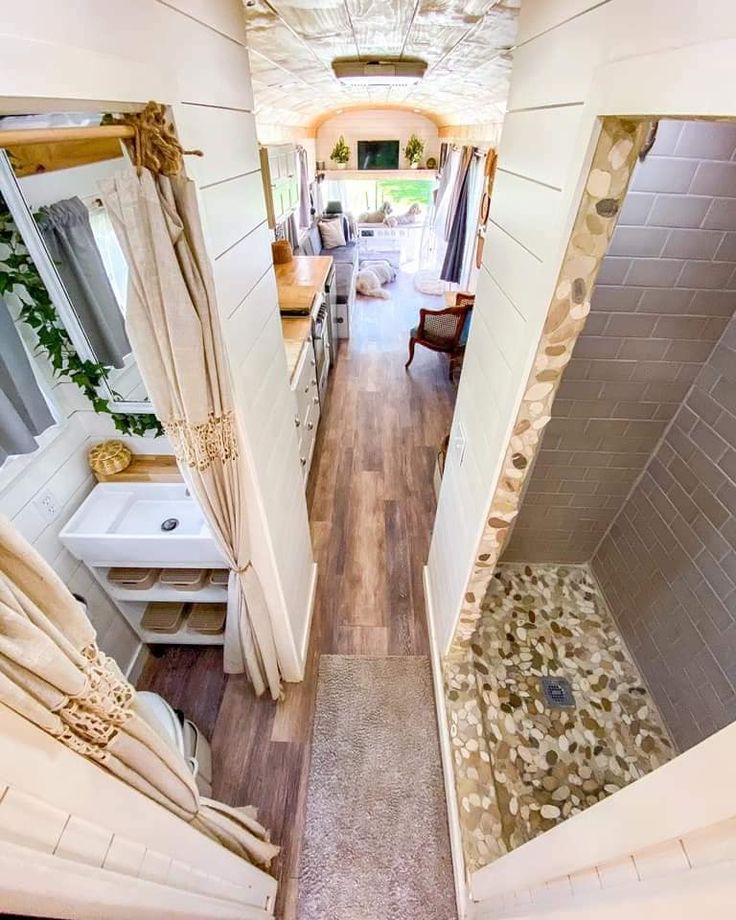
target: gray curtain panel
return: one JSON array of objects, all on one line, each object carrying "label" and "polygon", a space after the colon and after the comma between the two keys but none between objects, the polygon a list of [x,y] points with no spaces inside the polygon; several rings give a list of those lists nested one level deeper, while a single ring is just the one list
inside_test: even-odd
[{"label": "gray curtain panel", "polygon": [[92,231],[87,208],[77,196],[42,208],[39,227],[49,253],[98,361],[110,367],[121,368],[131,349],[125,329],[123,316],[108,277]]},{"label": "gray curtain panel", "polygon": [[[449,234],[448,243],[440,276],[442,280],[457,283],[461,280],[467,233],[467,217],[469,184],[468,180],[470,168],[473,158],[473,148],[464,148],[462,160],[459,167],[458,180],[458,194]],[[466,155],[466,150],[470,150],[470,155]]]},{"label": "gray curtain panel", "polygon": [[297,151],[299,175],[300,196],[299,205],[299,223],[301,227],[309,227],[311,224],[311,197],[309,187],[308,158],[306,149],[298,146]]},{"label": "gray curtain panel", "polygon": [[36,381],[28,356],[16,327],[4,301],[0,298],[0,465],[9,456],[33,452],[37,446],[35,438],[55,422],[48,405]]}]

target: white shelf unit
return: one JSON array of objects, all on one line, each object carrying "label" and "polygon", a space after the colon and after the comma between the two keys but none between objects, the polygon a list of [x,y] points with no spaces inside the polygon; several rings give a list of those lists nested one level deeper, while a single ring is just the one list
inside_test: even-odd
[{"label": "white shelf unit", "polygon": [[[207,586],[194,591],[181,590],[156,583],[151,588],[140,590],[122,588],[109,582],[107,575],[112,566],[106,565],[95,566],[85,563],[95,579],[136,633],[142,642],[149,644],[194,645],[210,646],[224,644],[224,634],[209,635],[192,631],[187,628],[186,619],[180,629],[174,633],[160,633],[142,629],[141,622],[148,603],[155,602],[208,603],[214,602],[227,603],[227,586]],[[151,565],[150,568],[192,568],[192,565],[179,565],[168,562],[164,565]],[[207,568],[227,570],[225,564],[221,566],[207,566]],[[127,563],[117,563],[114,567],[128,567]],[[140,567],[139,563],[132,567]]]}]

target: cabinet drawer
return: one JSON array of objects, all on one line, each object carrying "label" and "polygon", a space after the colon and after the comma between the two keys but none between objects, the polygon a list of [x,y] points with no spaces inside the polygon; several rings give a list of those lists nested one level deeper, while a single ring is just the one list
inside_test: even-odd
[{"label": "cabinet drawer", "polygon": [[308,475],[314,450],[314,446],[320,415],[320,407],[318,402],[312,404],[299,430],[299,455],[301,468],[305,479]]},{"label": "cabinet drawer", "polygon": [[311,341],[307,341],[302,349],[292,381],[291,388],[295,395],[296,405],[296,419],[300,424],[304,422],[309,409],[314,403],[314,399],[318,397],[315,362],[313,349]]}]

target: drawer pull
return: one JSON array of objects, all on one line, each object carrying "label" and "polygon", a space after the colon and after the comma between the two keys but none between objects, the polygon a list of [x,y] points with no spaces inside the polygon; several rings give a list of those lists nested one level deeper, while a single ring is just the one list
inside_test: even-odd
[{"label": "drawer pull", "polygon": [[315,425],[311,422],[310,421],[307,425],[307,427],[309,431],[313,430],[314,426]]},{"label": "drawer pull", "polygon": [[304,389],[304,392],[307,393],[309,392],[311,385],[312,384],[308,384]]},{"label": "drawer pull", "polygon": [[307,462],[306,458],[302,457],[300,459],[301,466],[305,466]]},{"label": "drawer pull", "polygon": [[301,424],[299,417],[295,417],[294,419],[295,427],[299,428]]},{"label": "drawer pull", "polygon": [[319,400],[318,396],[314,396],[316,397],[313,397],[313,403],[315,404],[319,404]]},{"label": "drawer pull", "polygon": [[310,361],[311,366],[314,367],[316,366],[316,362],[314,358],[311,358]]}]

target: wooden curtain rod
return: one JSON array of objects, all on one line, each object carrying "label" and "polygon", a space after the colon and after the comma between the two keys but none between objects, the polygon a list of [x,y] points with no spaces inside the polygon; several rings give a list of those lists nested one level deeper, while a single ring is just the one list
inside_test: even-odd
[{"label": "wooden curtain rod", "polygon": [[89,139],[118,138],[118,139],[131,138],[135,136],[134,127],[127,125],[104,125],[98,126],[20,129],[0,130],[0,148],[5,148],[33,144],[74,142]]}]

